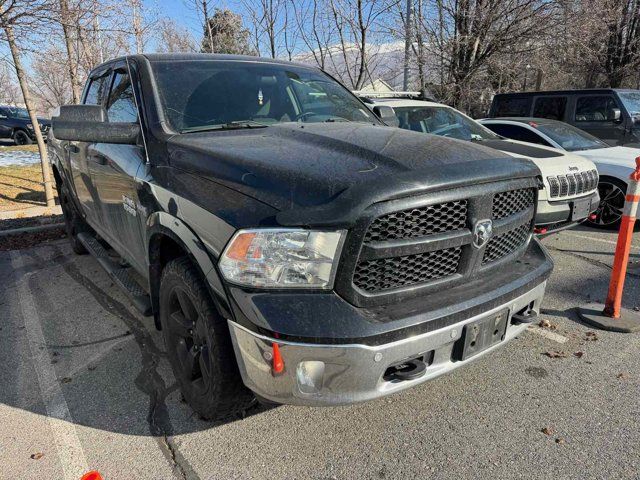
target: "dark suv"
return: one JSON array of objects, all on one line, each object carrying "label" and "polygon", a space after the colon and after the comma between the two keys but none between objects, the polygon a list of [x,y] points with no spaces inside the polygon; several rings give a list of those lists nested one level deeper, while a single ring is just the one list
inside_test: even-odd
[{"label": "dark suv", "polygon": [[78,253],[90,252],[162,331],[169,360],[187,402],[205,418],[219,417],[246,407],[255,396],[272,402],[308,405],[336,405],[372,399],[407,389],[465,364],[516,337],[536,317],[553,264],[532,233],[541,173],[533,163],[474,144],[387,127],[357,98],[327,74],[309,66],[249,57],[199,54],[183,55],[136,55],[111,61],[93,70],[83,93],[83,105],[63,106],[54,120],[49,142],[50,156],[73,249]]},{"label": "dark suv", "polygon": [[640,147],[640,116],[640,90],[610,89],[586,89],[582,90],[548,91],[498,94],[494,97],[488,117],[536,117],[563,121],[583,130],[613,146]]},{"label": "dark suv", "polygon": [[[35,142],[35,132],[28,113],[26,109],[10,106],[0,106],[0,139],[12,139],[16,145],[26,145]],[[46,139],[50,126],[50,121],[43,118],[38,118],[38,122],[40,126],[43,135]]]}]

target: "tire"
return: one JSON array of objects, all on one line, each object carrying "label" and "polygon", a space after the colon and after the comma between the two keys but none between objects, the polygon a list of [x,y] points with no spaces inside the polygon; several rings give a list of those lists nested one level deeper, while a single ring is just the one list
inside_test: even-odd
[{"label": "tire", "polygon": [[60,202],[63,213],[67,235],[70,241],[73,252],[79,255],[87,254],[87,251],[77,237],[78,233],[89,231],[89,229],[86,223],[80,216],[70,196],[68,189],[63,182],[59,187],[59,194]]},{"label": "tire", "polygon": [[16,130],[13,135],[13,139],[16,145],[29,145],[33,144],[33,141],[27,133],[23,130]]},{"label": "tire", "polygon": [[226,320],[219,314],[204,284],[199,272],[187,257],[181,257],[168,262],[162,273],[159,295],[159,312],[163,336],[168,358],[185,400],[204,420],[218,420],[242,413],[254,403],[255,399],[252,392],[243,385],[237,365]]},{"label": "tire", "polygon": [[596,220],[587,219],[587,224],[593,227],[603,229],[615,229],[619,228],[620,223],[624,206],[627,187],[626,183],[618,179],[610,177],[601,177],[598,186],[598,190],[600,197],[600,204],[596,212]]}]

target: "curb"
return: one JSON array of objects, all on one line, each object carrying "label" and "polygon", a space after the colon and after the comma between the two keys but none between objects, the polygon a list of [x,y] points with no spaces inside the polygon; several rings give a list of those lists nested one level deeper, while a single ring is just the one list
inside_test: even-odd
[{"label": "curb", "polygon": [[57,205],[53,207],[32,207],[24,209],[18,210],[12,210],[8,211],[0,212],[0,220],[4,220],[22,218],[26,218],[43,216],[56,215],[62,215],[62,210],[60,205]]},{"label": "curb", "polygon": [[0,231],[0,237],[23,234],[26,233],[36,233],[44,231],[52,230],[65,227],[65,223],[57,223],[53,224],[50,224],[31,227],[26,227],[14,229]]}]

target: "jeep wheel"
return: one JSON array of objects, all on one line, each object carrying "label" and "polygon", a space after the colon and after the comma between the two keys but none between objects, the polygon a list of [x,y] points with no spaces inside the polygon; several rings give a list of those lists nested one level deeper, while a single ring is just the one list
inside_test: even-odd
[{"label": "jeep wheel", "polygon": [[16,130],[13,135],[13,139],[16,145],[29,145],[33,143],[32,139],[29,136],[25,131],[21,130]]},{"label": "jeep wheel", "polygon": [[614,178],[601,178],[598,187],[600,198],[600,203],[598,208],[595,212],[596,216],[594,220],[588,220],[589,225],[597,228],[610,229],[617,229],[620,223],[625,203],[625,199],[627,186],[624,182]]},{"label": "jeep wheel", "polygon": [[59,198],[60,196],[60,202],[63,213],[67,235],[70,241],[73,251],[78,255],[85,254],[88,252],[77,237],[78,233],[83,232],[88,230],[88,227],[77,211],[75,206],[72,201],[66,185],[63,183],[60,187]]},{"label": "jeep wheel", "polygon": [[203,418],[208,420],[221,419],[246,410],[254,401],[253,394],[243,384],[237,366],[226,321],[219,314],[197,270],[186,256],[171,261],[166,265],[162,273],[159,296],[160,318],[167,355],[186,402]]}]

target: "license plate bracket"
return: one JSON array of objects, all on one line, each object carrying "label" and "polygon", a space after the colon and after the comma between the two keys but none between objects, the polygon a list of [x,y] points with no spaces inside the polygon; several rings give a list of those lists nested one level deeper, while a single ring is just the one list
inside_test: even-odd
[{"label": "license plate bracket", "polygon": [[572,221],[581,220],[587,217],[591,212],[591,199],[583,199],[581,200],[577,200],[573,202],[572,207],[572,212],[571,219]]},{"label": "license plate bracket", "polygon": [[470,323],[464,326],[460,343],[460,349],[459,360],[465,360],[474,356],[504,340],[509,317],[509,310],[503,310],[503,311]]}]

